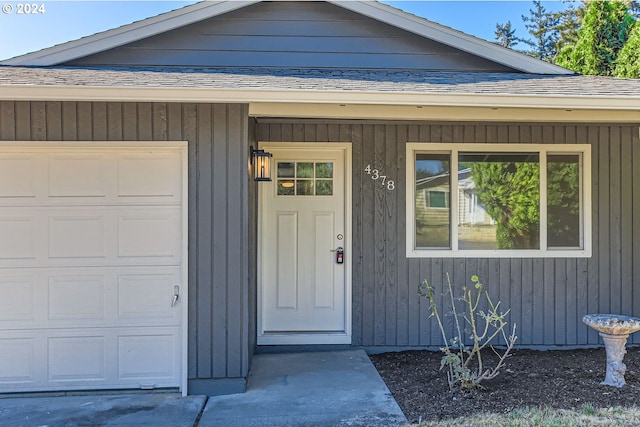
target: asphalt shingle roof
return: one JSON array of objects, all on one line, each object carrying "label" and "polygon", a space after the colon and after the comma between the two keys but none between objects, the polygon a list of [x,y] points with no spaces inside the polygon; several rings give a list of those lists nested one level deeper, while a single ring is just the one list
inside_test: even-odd
[{"label": "asphalt shingle roof", "polygon": [[122,68],[22,67],[0,66],[0,92],[4,86],[99,87],[191,89],[248,89],[285,91],[290,90],[327,92],[365,92],[467,95],[476,94],[495,94],[529,96],[545,96],[640,98],[640,80],[576,75],[540,75],[521,73],[442,72],[424,71],[317,69],[221,68],[207,69],[185,68],[150,68],[144,69]]}]

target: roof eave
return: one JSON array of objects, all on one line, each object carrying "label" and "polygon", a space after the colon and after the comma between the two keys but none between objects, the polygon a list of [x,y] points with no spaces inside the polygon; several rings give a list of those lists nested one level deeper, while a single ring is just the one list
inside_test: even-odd
[{"label": "roof eave", "polygon": [[0,94],[0,100],[17,101],[101,101],[124,102],[181,102],[262,103],[345,104],[372,105],[426,106],[476,107],[497,108],[518,108],[626,110],[638,112],[638,119],[640,122],[640,96],[597,96],[497,94],[493,93],[482,94],[398,92],[289,90],[248,88],[244,89],[233,89],[162,87],[131,87],[77,86],[27,85],[3,85]]}]

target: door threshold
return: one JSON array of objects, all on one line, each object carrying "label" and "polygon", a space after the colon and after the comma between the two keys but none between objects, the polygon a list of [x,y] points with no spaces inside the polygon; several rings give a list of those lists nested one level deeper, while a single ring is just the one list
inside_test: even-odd
[{"label": "door threshold", "polygon": [[266,333],[257,337],[257,344],[260,345],[322,345],[351,345],[351,336],[344,333],[274,333]]}]

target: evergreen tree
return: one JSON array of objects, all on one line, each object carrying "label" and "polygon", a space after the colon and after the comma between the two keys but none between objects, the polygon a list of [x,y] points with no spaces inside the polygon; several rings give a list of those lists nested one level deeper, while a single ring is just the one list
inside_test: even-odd
[{"label": "evergreen tree", "polygon": [[629,7],[629,12],[633,15],[636,20],[640,19],[640,1],[631,1],[631,3]]},{"label": "evergreen tree", "polygon": [[619,53],[616,62],[616,66],[614,75],[618,77],[633,78],[640,78],[640,24],[636,23],[626,43]]},{"label": "evergreen tree", "polygon": [[562,16],[562,12],[549,12],[544,8],[539,0],[533,0],[534,8],[529,10],[529,16],[522,15],[522,20],[533,39],[528,39],[518,38],[518,40],[523,42],[534,49],[529,53],[535,57],[544,60],[550,61],[556,56],[556,46],[560,37],[558,27]]},{"label": "evergreen tree", "polygon": [[495,40],[502,46],[508,48],[512,48],[518,44],[518,40],[515,36],[515,29],[512,29],[512,25],[509,20],[505,25],[496,24],[495,36]]},{"label": "evergreen tree", "polygon": [[619,0],[603,1],[593,1],[588,4],[583,23],[578,32],[578,39],[574,45],[565,46],[557,59],[557,64],[577,72],[590,75],[604,75],[609,76],[613,75],[618,54],[628,39],[635,20],[632,15],[628,13],[630,3]]},{"label": "evergreen tree", "polygon": [[572,45],[576,43],[578,38],[578,31],[583,21],[586,7],[585,2],[583,1],[579,3],[573,0],[563,0],[564,4],[568,4],[568,7],[559,13],[559,20],[556,28],[558,32],[558,40],[556,43],[556,55],[567,45]]}]

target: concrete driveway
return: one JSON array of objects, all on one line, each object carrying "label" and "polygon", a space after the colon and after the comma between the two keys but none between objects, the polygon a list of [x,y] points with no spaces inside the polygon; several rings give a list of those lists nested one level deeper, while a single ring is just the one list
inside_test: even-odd
[{"label": "concrete driveway", "polygon": [[214,397],[198,396],[182,397],[176,393],[81,395],[77,396],[43,397],[9,397],[0,399],[0,427],[29,427],[44,426],[53,427],[98,426],[211,427],[216,426],[237,427],[350,426],[385,427],[406,424],[406,419],[364,351],[360,350],[326,352],[270,354],[254,355],[246,393]]}]

